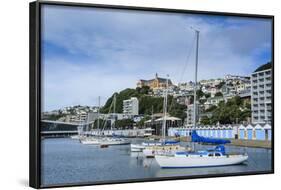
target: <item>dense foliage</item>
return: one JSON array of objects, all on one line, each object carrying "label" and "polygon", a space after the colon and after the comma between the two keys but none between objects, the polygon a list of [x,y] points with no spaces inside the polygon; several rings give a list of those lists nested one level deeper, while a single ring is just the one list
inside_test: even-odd
[{"label": "dense foliage", "polygon": [[[137,97],[139,101],[139,114],[144,115],[151,115],[153,111],[153,113],[162,113],[163,111],[163,97],[158,97],[150,96],[149,93],[151,92],[149,88],[145,87],[141,88],[131,89],[126,89],[118,93],[114,93],[107,101],[104,106],[101,110],[102,113],[106,113],[113,112],[112,103],[115,95],[116,97],[116,113],[122,113],[123,105],[123,100],[129,99],[132,97]],[[168,96],[168,111],[171,116],[173,116],[178,117],[183,119],[185,114],[184,112],[185,106],[183,105],[178,104],[172,96]]]},{"label": "dense foliage", "polygon": [[250,103],[242,100],[239,96],[236,96],[226,102],[223,101],[219,103],[217,107],[215,106],[210,107],[206,112],[211,112],[212,116],[211,117],[203,116],[201,119],[201,123],[207,125],[212,124],[216,124],[218,121],[220,124],[224,124],[239,123],[247,120],[247,118],[251,117]]}]

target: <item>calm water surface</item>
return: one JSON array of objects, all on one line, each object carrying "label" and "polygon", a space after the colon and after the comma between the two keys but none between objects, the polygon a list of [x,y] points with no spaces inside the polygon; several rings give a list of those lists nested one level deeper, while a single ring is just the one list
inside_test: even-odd
[{"label": "calm water surface", "polygon": [[[137,159],[139,153],[131,153],[129,145],[112,146],[107,148],[100,148],[96,145],[86,145],[80,144],[78,140],[61,138],[57,139],[46,139],[42,140],[42,185],[52,185],[72,183],[81,183],[105,181],[116,180],[143,179],[157,177],[186,176],[208,174],[222,174],[240,172],[266,171],[271,169],[271,149],[237,147],[233,146],[227,146],[227,152],[238,152],[242,153],[247,152],[249,156],[249,160],[246,164],[222,167],[197,168],[177,169],[161,169],[156,162],[155,159]],[[196,149],[203,149],[211,146],[196,145]],[[132,140],[136,142],[141,140]]]}]

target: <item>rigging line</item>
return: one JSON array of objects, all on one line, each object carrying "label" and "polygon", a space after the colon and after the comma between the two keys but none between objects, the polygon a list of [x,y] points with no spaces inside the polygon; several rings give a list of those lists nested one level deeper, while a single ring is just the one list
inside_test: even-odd
[{"label": "rigging line", "polygon": [[[107,123],[107,119],[104,119],[103,122],[102,126],[103,126],[102,130],[101,131],[103,132]],[[112,101],[110,105],[108,113],[110,113],[113,105],[113,101],[114,102],[112,98]],[[104,117],[103,116],[103,118],[104,118]]]},{"label": "rigging line", "polygon": [[[186,70],[187,66],[189,62],[190,57],[195,43],[196,36],[194,34],[194,37],[192,43],[191,42],[190,46],[188,50],[188,53],[186,58],[184,66],[180,76],[179,79],[178,83],[181,83],[183,79],[183,76]],[[172,100],[169,106],[168,107],[168,112],[170,112],[173,107],[174,103],[174,98],[172,98]]]},{"label": "rigging line", "polygon": [[182,71],[179,79],[179,83],[182,82],[184,74],[185,74],[186,69],[189,62],[190,57],[194,46],[195,45],[195,41],[196,37],[195,34],[192,42],[190,45],[187,57],[186,56],[185,64]]}]

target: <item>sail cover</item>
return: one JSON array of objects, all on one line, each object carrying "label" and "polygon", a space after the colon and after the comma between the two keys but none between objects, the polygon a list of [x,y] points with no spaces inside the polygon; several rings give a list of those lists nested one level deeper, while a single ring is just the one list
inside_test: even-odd
[{"label": "sail cover", "polygon": [[192,143],[193,142],[198,142],[212,144],[226,144],[231,142],[230,140],[222,139],[210,138],[199,136],[196,131],[197,130],[193,130],[191,136]]}]

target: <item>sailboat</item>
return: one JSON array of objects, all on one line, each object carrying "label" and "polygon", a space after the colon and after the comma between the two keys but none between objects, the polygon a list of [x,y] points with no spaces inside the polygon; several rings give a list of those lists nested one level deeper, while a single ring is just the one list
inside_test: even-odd
[{"label": "sailboat", "polygon": [[[194,104],[193,102],[194,108],[194,127],[192,131],[192,137],[193,151],[178,151],[173,154],[159,154],[155,155],[156,162],[160,165],[161,168],[179,168],[200,167],[204,167],[225,166],[239,164],[245,162],[248,158],[248,154],[226,154],[224,144],[229,143],[231,141],[220,139],[214,139],[201,137],[197,135],[196,130],[196,101],[197,79],[198,58],[199,36],[199,30],[195,30],[196,36],[196,49],[195,74],[194,97]],[[208,150],[195,151],[194,144],[196,142],[205,142],[217,144],[221,144],[212,149]]]},{"label": "sailboat", "polygon": [[[180,146],[178,141],[172,140],[167,140],[166,137],[166,121],[167,113],[168,93],[168,75],[167,77],[166,84],[166,88],[164,97],[163,106],[163,113],[162,132],[162,140],[160,141],[160,145],[159,143],[155,144],[151,143],[151,144],[144,145],[144,149],[143,147],[142,151],[145,157],[153,157],[157,154],[161,154],[165,153],[168,154],[172,154],[178,151],[183,151],[187,150],[186,147],[184,147]],[[131,149],[132,151],[132,146]],[[135,148],[134,146],[133,149]]]},{"label": "sailboat", "polygon": [[[130,140],[123,138],[117,137],[119,136],[114,135],[114,133],[112,133],[112,137],[105,137],[99,140],[99,145],[100,143],[101,147],[104,147],[114,145],[126,145],[130,144]],[[116,118],[116,114],[114,113],[116,113],[115,109],[116,105],[116,95],[114,95],[113,102],[113,112],[114,122],[112,122],[111,127],[111,132],[113,132],[113,125],[115,125]]]},{"label": "sailboat", "polygon": [[[101,140],[101,137],[99,136],[92,136],[88,137],[85,137],[80,139],[80,141],[82,144],[91,145],[99,145]],[[98,113],[97,122],[98,134],[100,130],[99,122],[100,116],[100,95],[98,98],[98,111],[97,109]],[[89,115],[87,118],[88,126],[89,124]]]}]

